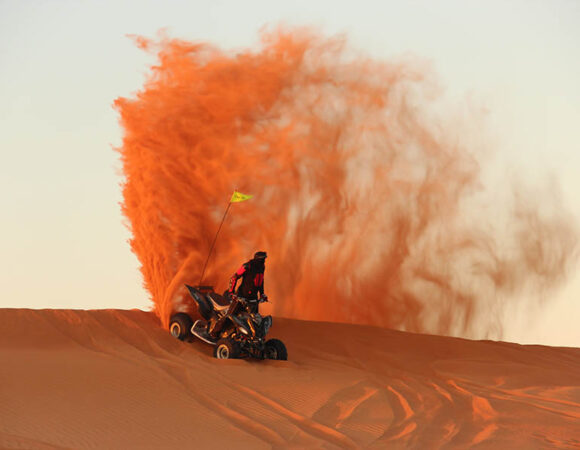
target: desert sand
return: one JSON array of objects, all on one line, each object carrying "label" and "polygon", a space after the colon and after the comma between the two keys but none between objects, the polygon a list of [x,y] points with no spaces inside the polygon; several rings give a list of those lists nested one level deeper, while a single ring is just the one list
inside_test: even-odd
[{"label": "desert sand", "polygon": [[174,339],[163,329],[152,313],[135,310],[45,310],[1,309],[0,320],[0,447],[33,449],[222,448],[570,448],[580,448],[580,349],[531,346],[407,333],[365,326],[276,319],[270,335],[284,340],[289,350],[289,361],[215,360],[209,346],[200,342],[186,343]]}]

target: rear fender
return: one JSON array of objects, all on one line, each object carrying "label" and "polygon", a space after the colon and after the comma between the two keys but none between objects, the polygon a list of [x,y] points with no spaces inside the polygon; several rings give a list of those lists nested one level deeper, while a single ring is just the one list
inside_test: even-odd
[{"label": "rear fender", "polygon": [[196,302],[198,306],[198,310],[200,314],[205,320],[209,320],[214,314],[213,308],[211,304],[199,290],[192,286],[185,284],[190,294]]}]

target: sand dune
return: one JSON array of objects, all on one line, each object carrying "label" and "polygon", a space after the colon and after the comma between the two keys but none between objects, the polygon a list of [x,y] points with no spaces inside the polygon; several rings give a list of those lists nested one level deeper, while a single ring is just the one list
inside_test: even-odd
[{"label": "sand dune", "polygon": [[65,448],[332,448],[580,448],[580,349],[521,345],[404,333],[371,327],[277,319],[271,334],[286,341],[290,361],[217,361],[211,355],[210,347],[201,343],[182,343],[170,337],[150,312],[112,310],[93,311],[0,309],[0,447],[44,449]]}]

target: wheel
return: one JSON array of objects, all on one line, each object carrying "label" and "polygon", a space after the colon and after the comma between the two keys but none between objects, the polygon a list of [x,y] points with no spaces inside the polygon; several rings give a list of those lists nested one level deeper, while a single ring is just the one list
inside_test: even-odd
[{"label": "wheel", "polygon": [[191,328],[193,324],[192,320],[188,314],[182,313],[177,313],[171,317],[170,321],[169,330],[171,335],[179,340],[183,340],[191,336]]},{"label": "wheel", "polygon": [[277,339],[269,339],[265,344],[263,355],[265,359],[282,360],[287,360],[287,351],[286,347],[283,342]]},{"label": "wheel", "polygon": [[238,343],[229,338],[219,339],[214,349],[214,356],[218,359],[233,359],[238,358],[240,352],[240,348]]}]

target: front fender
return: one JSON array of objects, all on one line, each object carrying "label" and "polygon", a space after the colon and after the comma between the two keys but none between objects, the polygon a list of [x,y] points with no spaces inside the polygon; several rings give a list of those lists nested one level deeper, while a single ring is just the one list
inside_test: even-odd
[{"label": "front fender", "polygon": [[247,336],[254,336],[255,332],[248,326],[248,324],[238,317],[236,316],[230,316],[229,318],[237,329],[239,330],[242,335]]}]

